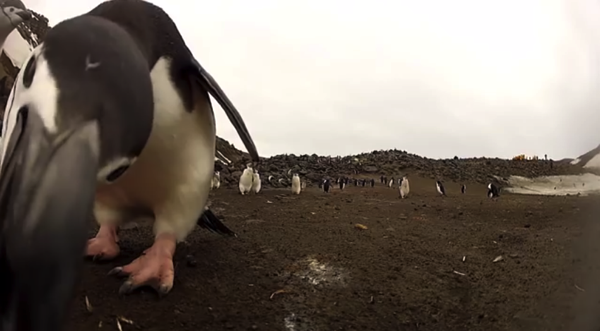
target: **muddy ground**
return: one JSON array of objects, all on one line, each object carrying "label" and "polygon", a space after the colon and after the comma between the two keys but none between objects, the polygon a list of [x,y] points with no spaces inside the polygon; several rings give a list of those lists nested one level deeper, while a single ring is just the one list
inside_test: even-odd
[{"label": "muddy ground", "polygon": [[[239,234],[239,238],[225,238],[197,228],[186,243],[179,246],[176,258],[176,283],[171,293],[160,301],[150,289],[124,297],[116,294],[122,281],[106,275],[112,267],[130,262],[152,242],[151,227],[142,226],[122,232],[122,256],[114,262],[99,264],[87,261],[83,281],[74,303],[69,331],[96,330],[117,330],[115,316],[121,315],[134,322],[133,326],[122,323],[123,330],[171,331],[270,330],[306,331],[353,330],[528,330],[569,330],[577,313],[589,308],[579,305],[587,300],[597,303],[600,290],[591,287],[600,280],[596,259],[600,259],[600,231],[591,209],[595,200],[589,197],[552,197],[504,195],[497,201],[487,200],[483,186],[469,185],[466,195],[461,195],[457,184],[448,184],[448,198],[437,196],[433,180],[415,179],[411,182],[412,196],[401,201],[396,190],[383,187],[335,189],[330,195],[310,188],[297,197],[284,190],[266,189],[258,195],[242,196],[232,189],[221,188],[212,194],[213,210]],[[85,295],[94,307],[92,314],[85,311]],[[357,222],[368,229],[357,229]],[[598,306],[591,310],[598,316]]]}]

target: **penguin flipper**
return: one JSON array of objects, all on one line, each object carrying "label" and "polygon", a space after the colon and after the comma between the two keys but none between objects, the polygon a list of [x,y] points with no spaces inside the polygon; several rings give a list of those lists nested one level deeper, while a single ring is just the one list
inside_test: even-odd
[{"label": "penguin flipper", "polygon": [[195,66],[195,77],[200,85],[204,87],[217,101],[223,109],[238,133],[252,159],[253,162],[258,163],[259,161],[259,156],[256,147],[243,119],[233,104],[216,81],[200,64],[197,60],[193,59],[193,62]]},{"label": "penguin flipper", "polygon": [[198,221],[198,225],[203,228],[215,233],[223,235],[234,236],[232,237],[237,237],[237,234],[225,225],[211,210],[207,208],[202,215]]}]

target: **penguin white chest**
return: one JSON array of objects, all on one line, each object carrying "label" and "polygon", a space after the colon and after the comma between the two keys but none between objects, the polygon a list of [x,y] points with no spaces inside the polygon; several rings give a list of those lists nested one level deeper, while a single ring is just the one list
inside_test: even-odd
[{"label": "penguin white chest", "polygon": [[253,170],[250,168],[246,168],[240,177],[239,184],[239,189],[241,194],[244,195],[250,192],[253,184],[253,177],[254,179]]},{"label": "penguin white chest", "polygon": [[95,213],[99,222],[110,222],[123,215],[122,211],[129,209],[146,208],[153,212],[156,220],[155,228],[159,233],[161,227],[176,232],[180,237],[193,229],[197,219],[201,214],[207,201],[214,169],[215,139],[215,128],[213,115],[208,97],[198,93],[195,97],[195,109],[191,112],[187,111],[169,75],[170,60],[161,57],[155,65],[151,72],[155,105],[152,132],[146,145],[137,159],[123,175],[113,183],[99,186],[96,199]]}]

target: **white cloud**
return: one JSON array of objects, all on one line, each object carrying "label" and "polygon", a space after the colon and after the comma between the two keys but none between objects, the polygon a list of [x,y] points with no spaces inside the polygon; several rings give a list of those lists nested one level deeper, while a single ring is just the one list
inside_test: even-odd
[{"label": "white cloud", "polygon": [[[502,1],[446,0],[348,2],[340,0],[318,1],[235,0],[182,2],[159,0],[153,2],[165,9],[175,21],[189,46],[199,60],[216,78],[242,113],[262,155],[289,153],[348,154],[376,149],[399,148],[430,157],[475,156],[483,155],[508,157],[522,153],[558,158],[574,156],[600,143],[598,64],[600,52],[600,5],[593,0],[506,0]],[[88,11],[101,1],[61,1],[60,7],[45,0],[27,0],[27,6],[47,16],[52,23]],[[221,109],[216,105],[218,133],[239,147],[243,145]]]}]

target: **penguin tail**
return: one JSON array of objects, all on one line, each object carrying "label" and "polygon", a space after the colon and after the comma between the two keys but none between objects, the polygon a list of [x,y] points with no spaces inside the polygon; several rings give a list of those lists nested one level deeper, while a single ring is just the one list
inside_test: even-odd
[{"label": "penguin tail", "polygon": [[225,225],[210,209],[206,209],[198,221],[198,225],[203,228],[215,233],[228,236],[237,237],[237,234]]}]

